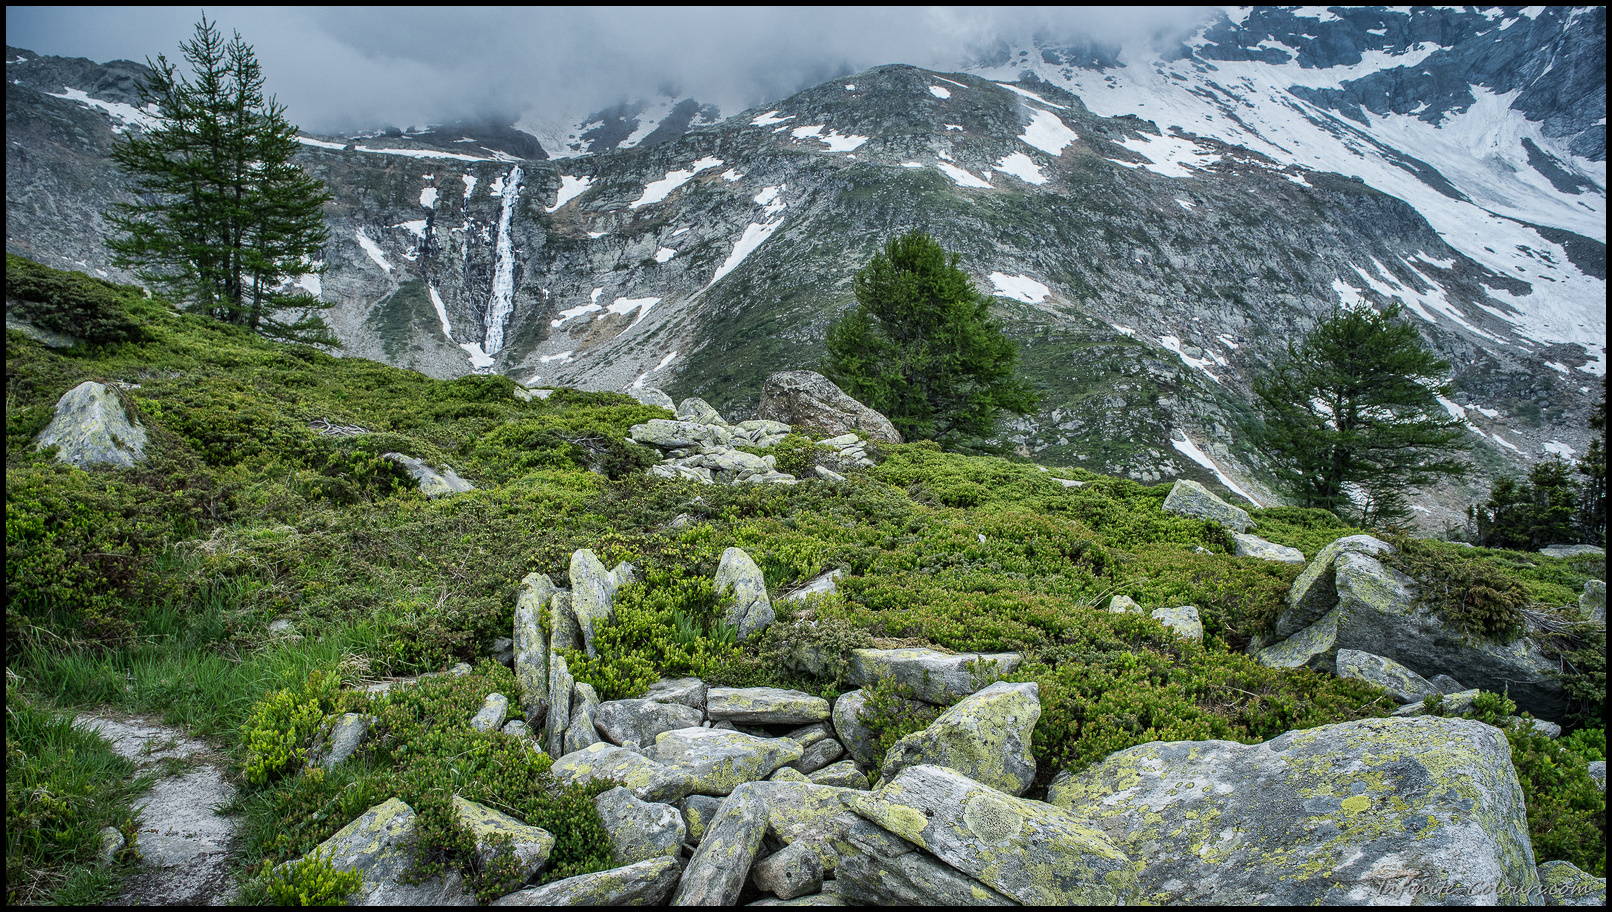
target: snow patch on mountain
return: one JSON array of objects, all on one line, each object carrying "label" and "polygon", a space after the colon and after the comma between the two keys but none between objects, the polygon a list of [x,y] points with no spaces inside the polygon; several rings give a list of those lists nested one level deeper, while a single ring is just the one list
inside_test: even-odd
[{"label": "snow patch on mountain", "polygon": [[814,138],[826,145],[831,152],[852,152],[868,141],[869,137],[863,136],[841,134],[822,125],[795,127],[790,133],[797,139]]},{"label": "snow patch on mountain", "polygon": [[561,175],[561,185],[558,191],[555,204],[550,207],[546,207],[545,211],[551,213],[556,211],[572,200],[578,197],[592,186],[593,178],[589,176],[576,177],[568,175]]},{"label": "snow patch on mountain", "polygon": [[723,160],[712,157],[706,157],[695,162],[687,169],[681,169],[668,172],[666,176],[647,185],[639,199],[628,205],[631,210],[664,200],[669,194],[689,181],[698,173],[724,164]]},{"label": "snow patch on mountain", "polygon": [[949,99],[951,95],[950,91],[940,86],[929,86],[929,92],[937,98],[942,99]]},{"label": "snow patch on mountain", "polygon": [[1202,449],[1198,447],[1184,431],[1175,431],[1184,439],[1176,440],[1172,434],[1171,441],[1172,447],[1194,462],[1212,471],[1224,486],[1246,499],[1256,507],[1261,507],[1261,504],[1236,484]]},{"label": "snow patch on mountain", "polygon": [[1022,152],[1013,152],[994,165],[993,169],[1013,176],[1033,185],[1041,185],[1047,183],[1048,179],[1032,159]]},{"label": "snow patch on mountain", "polygon": [[360,246],[368,256],[389,274],[393,266],[388,262],[379,246],[365,234],[362,228],[357,228],[354,233]]},{"label": "snow patch on mountain", "polygon": [[947,162],[937,162],[936,167],[948,176],[958,186],[966,188],[972,188],[991,189],[992,187],[988,180],[978,177],[965,170]]},{"label": "snow patch on mountain", "polygon": [[124,133],[130,124],[144,130],[151,130],[161,123],[160,112],[155,104],[148,104],[144,110],[125,103],[110,102],[92,98],[82,90],[65,86],[62,93],[45,93],[56,97],[70,100],[106,113],[114,122],[112,128],[115,133]]},{"label": "snow patch on mountain", "polygon": [[1032,120],[1019,139],[1028,145],[1054,156],[1060,155],[1065,147],[1079,140],[1078,134],[1067,126],[1056,114],[1032,109]]},{"label": "snow patch on mountain", "polygon": [[1012,276],[999,272],[992,272],[989,277],[993,283],[999,295],[1032,304],[1042,303],[1051,293],[1047,286],[1026,276]]},{"label": "snow patch on mountain", "polygon": [[450,324],[445,305],[435,286],[428,286],[429,295],[440,322],[444,338],[451,343],[453,342]]}]

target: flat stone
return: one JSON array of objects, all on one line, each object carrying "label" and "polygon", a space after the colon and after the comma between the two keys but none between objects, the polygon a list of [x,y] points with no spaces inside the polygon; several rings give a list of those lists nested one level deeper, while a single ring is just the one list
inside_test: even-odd
[{"label": "flat stone", "polygon": [[1034,682],[1014,684],[999,681],[968,697],[945,711],[929,727],[901,738],[886,755],[880,774],[881,782],[893,778],[910,766],[924,765],[944,767],[1006,794],[1021,795],[1030,785],[1037,767],[1031,748],[1032,733],[1041,713],[1038,685]]},{"label": "flat stone", "polygon": [[786,765],[778,768],[768,777],[766,781],[783,782],[807,782],[811,781],[805,775],[795,768]]},{"label": "flat stone", "polygon": [[829,719],[832,714],[828,700],[798,691],[767,687],[735,688],[714,687],[708,690],[706,716],[713,721],[729,720],[739,724],[766,725],[794,725],[817,722]]},{"label": "flat stone", "polygon": [[[890,677],[911,688],[913,697],[932,704],[945,705],[967,696],[1011,673],[1018,667],[1022,657],[1015,653],[982,654],[978,653],[945,654],[921,648],[867,649],[852,650],[848,678],[856,685],[867,686]],[[973,671],[968,667],[970,663],[977,663]]]},{"label": "flat stone", "polygon": [[605,738],[617,744],[631,743],[645,746],[653,744],[656,737],[663,732],[698,726],[703,718],[699,709],[679,703],[658,702],[647,699],[631,699],[600,703],[594,717],[595,724]]},{"label": "flat stone", "polygon": [[856,814],[929,852],[939,860],[1017,902],[1042,905],[1113,905],[1138,900],[1137,874],[1129,858],[1101,832],[1062,808],[1011,796],[940,767],[923,765],[908,767],[874,792],[863,793],[851,803]]},{"label": "flat stone", "polygon": [[1540,549],[1539,553],[1546,556],[1560,558],[1586,556],[1605,557],[1605,550],[1597,546],[1585,544],[1576,544],[1574,545],[1553,545]]},{"label": "flat stone", "polygon": [[1301,564],[1306,562],[1302,552],[1298,549],[1273,543],[1253,534],[1233,531],[1229,533],[1234,543],[1233,555],[1277,562]]},{"label": "flat stone", "polygon": [[842,859],[835,869],[835,877],[843,897],[849,902],[870,906],[897,906],[922,907],[983,905],[1008,906],[1020,904],[975,879],[945,864],[926,852],[912,851],[900,855],[884,856],[859,852]]},{"label": "flat stone", "polygon": [[827,785],[866,791],[870,786],[867,776],[859,769],[854,761],[844,760],[829,765],[808,774],[808,779],[815,784]]},{"label": "flat stone", "polygon": [[1357,650],[1339,649],[1336,655],[1335,668],[1338,677],[1358,679],[1384,688],[1397,703],[1404,704],[1420,702],[1426,697],[1440,693],[1438,688],[1411,670],[1390,659]]},{"label": "flat stone", "polygon": [[684,770],[673,768],[624,748],[601,742],[554,760],[551,773],[566,784],[605,779],[612,779],[620,782],[638,798],[653,803],[674,802],[694,791],[692,777]]},{"label": "flat stone", "polygon": [[728,795],[743,782],[764,779],[779,767],[799,759],[804,752],[797,743],[787,738],[761,738],[735,731],[699,728],[688,728],[662,733],[655,738],[654,759],[668,768],[688,777],[692,783],[691,791],[715,795]]},{"label": "flat stone", "polygon": [[1223,527],[1239,532],[1245,532],[1254,524],[1245,510],[1227,503],[1199,483],[1188,479],[1181,479],[1173,486],[1162,507],[1163,511],[1217,521]]},{"label": "flat stone", "polygon": [[1544,905],[1551,906],[1606,906],[1606,879],[1586,873],[1568,862],[1557,860],[1539,865],[1538,871]]},{"label": "flat stone", "polygon": [[664,449],[672,449],[699,446],[730,446],[733,438],[732,431],[724,427],[690,421],[659,419],[652,419],[644,424],[632,426],[629,430],[630,437],[636,442],[648,444]]},{"label": "flat stone", "polygon": [[633,905],[652,906],[664,904],[677,886],[682,865],[678,859],[662,856],[624,867],[572,877],[541,886],[514,892],[491,902],[491,906],[592,906]]},{"label": "flat stone", "polygon": [[678,704],[695,708],[703,714],[708,690],[707,686],[700,678],[684,677],[675,679],[662,679],[651,686],[642,699],[652,702]]},{"label": "flat stone", "polygon": [[403,466],[416,481],[420,491],[429,498],[434,499],[453,494],[475,490],[475,486],[470,482],[458,476],[451,467],[443,466],[440,471],[419,459],[395,452],[383,453],[383,458],[389,459]]},{"label": "flat stone", "polygon": [[642,404],[662,408],[675,412],[675,405],[670,396],[658,388],[646,387],[631,387],[626,390],[626,393]]},{"label": "flat stone", "polygon": [[832,738],[824,738],[804,747],[802,758],[788,766],[808,776],[811,774],[831,764],[845,754],[845,749],[840,742]]}]

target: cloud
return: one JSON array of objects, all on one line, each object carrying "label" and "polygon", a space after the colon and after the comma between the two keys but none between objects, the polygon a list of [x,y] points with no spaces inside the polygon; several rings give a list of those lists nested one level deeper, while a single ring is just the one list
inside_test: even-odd
[{"label": "cloud", "polygon": [[[778,99],[819,82],[889,62],[953,69],[999,41],[1024,42],[1035,33],[1116,43],[1187,29],[1203,18],[1203,8],[916,8],[908,7],[784,8],[600,8],[378,7],[246,8],[215,11],[225,35],[237,30],[256,50],[272,91],[287,108],[291,120],[310,130],[325,131],[523,114],[567,118],[663,93],[719,104],[725,114]],[[8,42],[40,53],[96,59],[179,57],[178,42],[190,38],[197,13],[186,8],[7,7]]]}]

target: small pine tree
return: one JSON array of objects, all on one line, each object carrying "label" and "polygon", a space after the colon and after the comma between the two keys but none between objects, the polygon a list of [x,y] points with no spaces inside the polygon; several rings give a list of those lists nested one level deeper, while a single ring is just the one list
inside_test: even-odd
[{"label": "small pine tree", "polygon": [[1288,342],[1286,358],[1253,384],[1263,421],[1250,429],[1274,462],[1278,479],[1301,500],[1301,506],[1324,509],[1374,525],[1392,524],[1410,516],[1405,497],[1407,490],[1445,477],[1462,478],[1469,469],[1457,456],[1467,450],[1462,423],[1450,417],[1436,397],[1449,395],[1448,363],[1422,347],[1416,327],[1399,321],[1403,308],[1396,302],[1379,313],[1368,307],[1336,311],[1298,343]]},{"label": "small pine tree", "polygon": [[150,65],[154,76],[139,86],[141,106],[155,105],[160,123],[140,136],[131,132],[111,153],[127,175],[137,202],[119,204],[108,220],[120,234],[107,240],[115,265],[131,268],[143,280],[181,300],[191,309],[284,341],[334,345],[337,340],[316,312],[331,306],[310,295],[284,288],[288,280],[325,270],[316,260],[329,237],[320,208],[333,197],[290,160],[300,147],[295,128],[284,119],[284,107],[263,95],[264,78],[252,48],[236,33],[227,46],[216,26],[202,17],[193,40],[180,45],[194,78],[183,79],[163,55]]},{"label": "small pine tree", "polygon": [[1604,376],[1601,400],[1596,405],[1588,424],[1595,434],[1584,457],[1578,462],[1577,470],[1584,478],[1581,488],[1581,497],[1576,525],[1582,542],[1603,545],[1606,540],[1606,452],[1604,442],[1606,423],[1606,380]]},{"label": "small pine tree", "polygon": [[1028,381],[1015,376],[1019,352],[988,314],[990,299],[978,292],[957,259],[929,235],[916,231],[890,239],[855,276],[854,291],[858,305],[828,329],[823,373],[856,399],[886,415],[906,439],[934,439],[949,446],[993,435],[1000,411],[1023,415],[1033,412],[1039,397]]}]

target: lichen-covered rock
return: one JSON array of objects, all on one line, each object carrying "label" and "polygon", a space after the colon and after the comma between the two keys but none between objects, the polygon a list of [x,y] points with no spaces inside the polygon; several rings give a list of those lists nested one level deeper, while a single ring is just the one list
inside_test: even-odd
[{"label": "lichen-covered rock", "polygon": [[561,650],[582,648],[583,639],[578,621],[573,608],[572,594],[569,590],[557,589],[550,603],[550,637],[549,652],[551,666],[554,655]]},{"label": "lichen-covered rock", "polygon": [[685,705],[698,710],[703,714],[706,703],[707,686],[700,678],[685,677],[674,679],[663,679],[650,686],[643,699],[653,702]]},{"label": "lichen-covered rock", "polygon": [[659,419],[652,419],[644,424],[631,426],[628,433],[635,442],[652,445],[662,449],[676,449],[692,447],[722,447],[731,445],[733,435],[731,430],[725,427],[690,421]]},{"label": "lichen-covered rock", "polygon": [[575,683],[563,656],[551,652],[549,659],[549,707],[546,718],[544,749],[552,758],[558,758],[566,754],[565,745],[565,736],[570,724],[570,709]]},{"label": "lichen-covered rock", "polygon": [[870,822],[928,851],[941,861],[1020,903],[1045,905],[1111,905],[1128,903],[1137,897],[1137,874],[1129,858],[1100,831],[1061,808],[1008,795],[941,767],[922,765],[909,767],[871,793],[863,793],[852,801],[852,809]]},{"label": "lichen-covered rock", "polygon": [[[1441,714],[1453,716],[1465,714],[1472,711],[1476,698],[1481,694],[1480,690],[1471,689],[1452,693],[1444,694],[1438,706]],[[1424,702],[1414,702],[1400,707],[1391,714],[1395,717],[1406,718],[1429,714]]]},{"label": "lichen-covered rock", "polygon": [[[791,601],[804,599],[813,595],[824,595],[834,593],[837,587],[836,581],[844,576],[844,570],[835,569],[819,574],[801,585],[787,594],[780,597],[780,601]],[[844,477],[840,477],[836,480],[844,481]]]},{"label": "lichen-covered rock", "polygon": [[485,698],[483,706],[470,721],[471,727],[480,732],[485,733],[494,731],[501,727],[507,717],[508,701],[504,695],[497,693],[491,693]]},{"label": "lichen-covered rock", "polygon": [[1234,545],[1233,554],[1239,557],[1249,557],[1277,562],[1304,564],[1305,558],[1299,549],[1273,543],[1250,533],[1234,531],[1229,533]]},{"label": "lichen-covered rock", "polygon": [[1140,901],[1167,904],[1327,905],[1372,902],[1538,902],[1539,892],[1522,793],[1504,734],[1489,725],[1458,718],[1366,719],[1288,733],[1264,744],[1244,745],[1228,741],[1152,742],[1121,751],[1073,776],[1068,787],[1048,796],[1103,832],[1142,866]]},{"label": "lichen-covered rock", "polygon": [[724,426],[728,424],[716,409],[704,400],[696,397],[690,397],[683,400],[676,410],[676,419],[683,421],[689,421],[704,424]]},{"label": "lichen-covered rock", "polygon": [[663,856],[615,869],[572,877],[545,885],[511,893],[492,902],[492,906],[605,906],[622,905],[651,906],[664,904],[677,886],[682,865],[678,859]]},{"label": "lichen-covered rock", "polygon": [[738,638],[743,641],[764,629],[777,618],[767,595],[765,581],[759,568],[741,548],[729,547],[723,553],[713,583],[715,589],[720,596],[731,588],[734,600],[723,620],[738,629]]},{"label": "lichen-covered rock", "polygon": [[514,719],[505,723],[500,730],[504,734],[525,739],[531,740],[533,736],[530,726],[522,719]]},{"label": "lichen-covered rock", "polygon": [[768,777],[767,781],[782,782],[811,782],[802,772],[790,766],[786,765],[780,767],[776,770]]},{"label": "lichen-covered rock", "polygon": [[1246,532],[1253,524],[1246,511],[1225,502],[1198,482],[1183,479],[1176,482],[1162,506],[1163,510],[1181,515],[1193,516],[1218,522],[1223,527],[1239,532]]},{"label": "lichen-covered rock", "polygon": [[625,392],[630,396],[642,404],[662,408],[675,412],[676,408],[674,402],[669,395],[657,388],[649,387],[629,387]]},{"label": "lichen-covered rock", "polygon": [[824,883],[824,871],[822,863],[818,856],[803,845],[797,844],[787,847],[755,864],[751,871],[751,879],[757,888],[773,894],[781,899],[791,899],[819,891]]},{"label": "lichen-covered rock", "polygon": [[1202,623],[1195,606],[1186,605],[1173,607],[1163,607],[1152,610],[1150,616],[1173,630],[1182,638],[1202,642],[1204,633]]},{"label": "lichen-covered rock", "polygon": [[596,796],[594,803],[613,845],[613,859],[619,867],[661,856],[678,857],[681,845],[687,834],[686,824],[677,808],[667,804],[646,802],[636,797],[626,788],[618,787]]},{"label": "lichen-covered rock", "polygon": [[328,770],[333,769],[351,756],[368,730],[377,720],[375,716],[355,713],[346,713],[332,722],[330,731],[326,740],[313,752],[318,764]]},{"label": "lichen-covered rock", "polygon": [[1587,556],[1605,558],[1605,550],[1598,546],[1586,544],[1560,545],[1548,546],[1539,550],[1540,554],[1551,557],[1564,558]]},{"label": "lichen-covered rock", "polygon": [[513,627],[514,654],[513,667],[523,717],[530,725],[537,725],[544,719],[548,704],[548,643],[541,621],[543,610],[553,598],[557,588],[546,574],[532,573],[522,579],[518,592]]},{"label": "lichen-covered rock", "polygon": [[706,828],[720,807],[723,797],[691,794],[678,801],[677,806],[682,816],[686,830],[685,841],[696,845],[701,841]]},{"label": "lichen-covered rock", "polygon": [[881,781],[891,779],[904,769],[923,764],[944,767],[997,790],[1017,796],[1029,788],[1037,767],[1030,749],[1033,730],[1041,714],[1037,683],[995,683],[968,697],[944,712],[929,727],[901,738],[886,754],[880,774]]},{"label": "lichen-covered rock", "polygon": [[832,738],[825,738],[804,746],[802,757],[788,766],[804,774],[809,775],[829,765],[844,755],[845,749],[840,742]]},{"label": "lichen-covered rock", "polygon": [[56,460],[83,468],[98,464],[130,469],[143,458],[148,435],[143,427],[129,419],[119,398],[104,384],[86,380],[67,392],[58,401],[53,419],[35,440],[35,449],[57,446]]},{"label": "lichen-covered rock", "polygon": [[1335,563],[1340,554],[1349,552],[1373,554],[1392,553],[1394,549],[1386,543],[1369,535],[1362,534],[1339,538],[1323,547],[1295,580],[1289,592],[1288,607],[1279,614],[1275,630],[1277,638],[1286,638],[1313,624],[1337,606]]},{"label": "lichen-covered rock", "polygon": [[737,902],[761,844],[766,828],[766,807],[762,800],[751,793],[748,783],[738,786],[723,802],[685,868],[673,900],[673,905],[733,905]]},{"label": "lichen-covered rock", "polygon": [[890,443],[902,443],[900,434],[885,416],[855,400],[822,375],[811,371],[795,370],[774,373],[764,382],[757,414],[758,418],[811,428],[833,434],[856,430],[863,430],[873,439]]},{"label": "lichen-covered rock", "polygon": [[1421,702],[1425,697],[1438,694],[1438,689],[1421,676],[1390,659],[1357,650],[1338,649],[1335,664],[1337,676],[1365,681],[1383,688],[1399,704]]},{"label": "lichen-covered rock", "polygon": [[1539,865],[1538,870],[1544,904],[1548,906],[1600,906],[1604,908],[1606,904],[1606,878],[1594,877],[1568,862],[1557,860]]},{"label": "lichen-covered rock", "polygon": [[1606,765],[1604,760],[1600,761],[1591,761],[1588,763],[1587,770],[1590,776],[1597,784],[1600,789],[1604,792],[1606,788]]},{"label": "lichen-covered rock", "polygon": [[659,763],[688,777],[693,782],[690,791],[713,795],[727,795],[742,783],[764,779],[779,767],[800,758],[803,751],[797,743],[787,738],[761,738],[735,731],[699,728],[687,728],[661,733],[655,740],[654,757]]},{"label": "lichen-covered rock", "polygon": [[808,779],[815,784],[834,786],[859,790],[867,790],[870,786],[867,776],[859,769],[854,761],[844,760],[829,765],[808,774]]},{"label": "lichen-covered rock", "polygon": [[574,683],[570,720],[564,736],[565,752],[570,753],[584,748],[600,741],[594,720],[596,712],[601,704],[593,687],[585,682]]},{"label": "lichen-covered rock", "polygon": [[571,607],[580,629],[583,648],[590,658],[598,656],[594,642],[597,629],[614,621],[613,597],[619,582],[613,573],[607,570],[591,549],[578,549],[572,556],[569,569],[571,584]]},{"label": "lichen-covered rock", "polygon": [[693,781],[686,771],[668,767],[661,763],[624,748],[601,742],[554,760],[550,773],[567,784],[603,779],[618,780],[637,797],[648,802],[661,803],[675,802],[693,791]]},{"label": "lichen-covered rock", "polygon": [[698,726],[703,719],[699,709],[677,703],[657,702],[646,699],[629,699],[600,703],[594,716],[595,725],[605,738],[614,743],[647,746],[653,744],[656,737],[663,732]]},{"label": "lichen-covered rock", "polygon": [[389,459],[403,466],[417,482],[419,490],[429,498],[434,499],[453,494],[475,490],[475,486],[470,482],[458,476],[451,467],[444,466],[440,472],[421,460],[401,453],[391,452],[382,454],[383,458]]},{"label": "lichen-covered rock", "polygon": [[830,704],[827,700],[803,692],[769,687],[734,688],[714,687],[708,689],[706,715],[712,721],[731,721],[737,724],[764,725],[796,725],[829,719],[831,714]]},{"label": "lichen-covered rock", "polygon": [[544,829],[523,823],[499,811],[454,795],[453,804],[457,820],[470,831],[475,840],[477,856],[484,871],[496,854],[492,841],[494,837],[509,836],[522,883],[545,868],[556,838]]},{"label": "lichen-covered rock", "polygon": [[938,705],[945,705],[967,696],[1011,673],[1020,664],[1021,656],[1016,653],[981,654],[977,653],[946,654],[922,648],[878,649],[863,648],[852,651],[848,677],[853,684],[865,686],[890,678],[911,688],[915,699]]},{"label": "lichen-covered rock", "polygon": [[920,907],[985,905],[1006,906],[1020,904],[975,879],[952,868],[925,852],[916,850],[889,857],[861,851],[840,860],[834,872],[841,895],[849,902],[872,906],[901,906]]},{"label": "lichen-covered rock", "polygon": [[1107,609],[1108,613],[1142,613],[1143,609],[1132,599],[1128,596],[1122,595],[1115,595],[1111,599]]},{"label": "lichen-covered rock", "polygon": [[405,884],[402,879],[412,867],[411,844],[416,837],[416,814],[410,806],[395,797],[371,808],[323,842],[315,849],[337,871],[357,871],[362,877],[360,888],[347,902],[351,905],[393,905],[404,906],[475,905],[475,898],[465,887],[462,876],[453,870],[419,884]]}]

